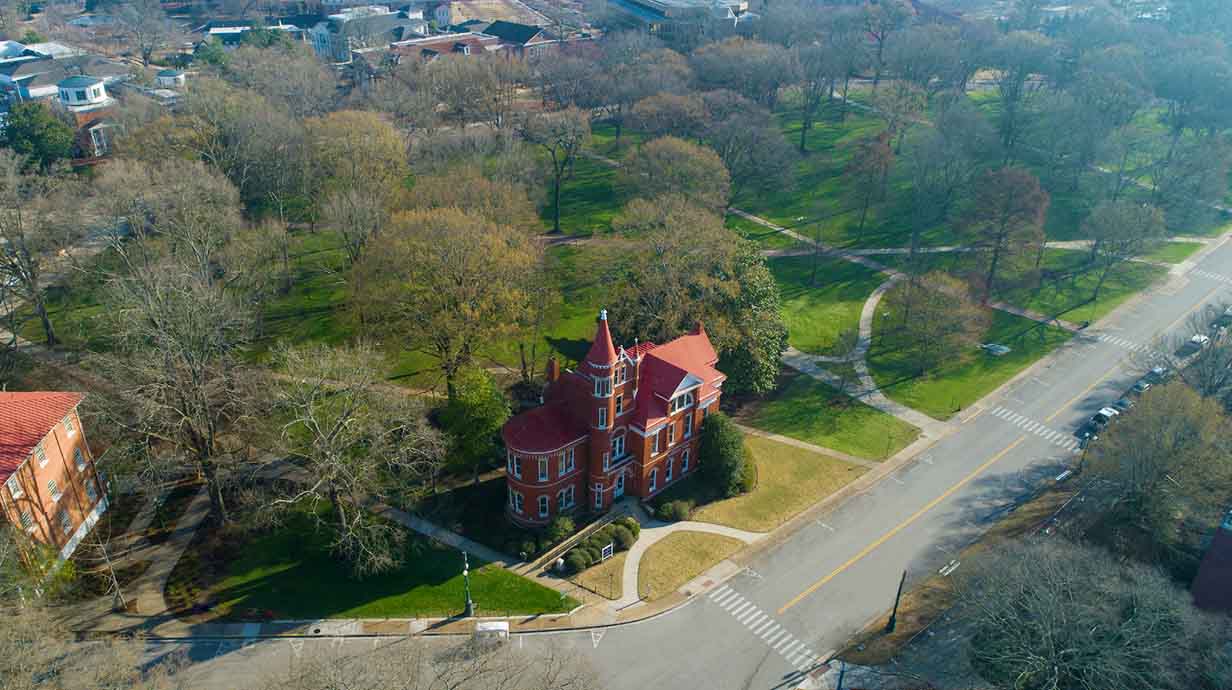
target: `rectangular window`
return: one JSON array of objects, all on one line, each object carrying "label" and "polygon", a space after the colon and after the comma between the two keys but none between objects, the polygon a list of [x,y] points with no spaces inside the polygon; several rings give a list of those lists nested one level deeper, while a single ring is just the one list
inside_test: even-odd
[{"label": "rectangular window", "polygon": [[683,452],[681,456],[681,471],[682,475],[687,473],[689,466],[689,449],[686,448]]},{"label": "rectangular window", "polygon": [[603,507],[603,483],[596,483],[594,486],[594,502],[595,508],[600,509]]},{"label": "rectangular window", "polygon": [[77,90],[74,92],[76,96],[76,100],[81,101],[87,100],[86,91],[84,90]]},{"label": "rectangular window", "polygon": [[656,468],[652,470],[650,476],[648,492],[654,492],[657,487],[658,469]]},{"label": "rectangular window", "polygon": [[675,443],[675,426],[674,422],[669,424],[667,428],[668,440],[669,447]]},{"label": "rectangular window", "polygon": [[625,383],[628,379],[628,365],[621,365],[619,368],[619,377],[620,383]]},{"label": "rectangular window", "polygon": [[62,510],[58,512],[57,518],[64,535],[69,535],[72,531],[73,526],[67,510]]},{"label": "rectangular window", "polygon": [[524,498],[522,494],[515,491],[513,496],[514,500],[514,509],[516,513],[521,514],[524,512]]},{"label": "rectangular window", "polygon": [[609,452],[604,452],[602,458],[603,468],[606,472],[610,467],[610,462],[611,456]]},{"label": "rectangular window", "polygon": [[32,514],[28,511],[23,511],[20,516],[21,527],[27,532],[34,532],[35,526]]},{"label": "rectangular window", "polygon": [[5,484],[12,498],[16,499],[20,498],[25,494],[16,475],[14,475],[9,477]]},{"label": "rectangular window", "polygon": [[659,433],[655,432],[652,438],[652,454],[657,454],[659,451],[660,442],[659,444]]},{"label": "rectangular window", "polygon": [[83,452],[79,446],[78,448],[74,449],[74,458],[75,466],[78,472],[85,471],[86,465]]},{"label": "rectangular window", "polygon": [[615,459],[619,459],[625,456],[625,437],[623,435],[612,438],[612,457]]},{"label": "rectangular window", "polygon": [[71,437],[75,434],[75,427],[72,420],[72,416],[68,414],[63,420],[63,424],[66,430],[67,435]]},{"label": "rectangular window", "polygon": [[564,476],[568,470],[566,464],[566,457],[567,453],[563,451],[558,455],[558,477]]},{"label": "rectangular window", "polygon": [[618,416],[623,413],[623,397],[622,393],[615,396],[615,414]]},{"label": "rectangular window", "polygon": [[550,504],[548,496],[544,495],[540,495],[538,498],[538,509],[540,517],[547,517],[549,514],[549,508]]},{"label": "rectangular window", "polygon": [[49,493],[54,501],[57,502],[62,498],[62,494],[54,478],[47,481],[47,488]]},{"label": "rectangular window", "polygon": [[693,426],[693,415],[690,413],[684,417],[684,438],[690,438],[692,434]]},{"label": "rectangular window", "polygon": [[568,472],[572,472],[575,468],[575,448],[569,448],[566,453],[566,464]]},{"label": "rectangular window", "polygon": [[598,413],[598,428],[603,429],[607,428],[608,424],[607,415],[608,410],[604,407],[605,408],[599,408]]},{"label": "rectangular window", "polygon": [[48,461],[43,444],[41,443],[34,448],[33,454],[37,461],[40,468],[47,466]]},{"label": "rectangular window", "polygon": [[547,481],[549,477],[549,463],[547,457],[542,456],[538,458],[538,481],[543,482]]},{"label": "rectangular window", "polygon": [[673,469],[674,461],[671,457],[666,464],[665,475],[665,484],[671,482],[673,477]]},{"label": "rectangular window", "polygon": [[521,458],[513,456],[511,461],[512,461],[513,476],[518,479],[522,479]]},{"label": "rectangular window", "polygon": [[702,418],[704,422],[707,417],[708,415],[708,408],[702,408]]},{"label": "rectangular window", "polygon": [[595,378],[595,397],[610,397],[612,394],[613,383],[610,377],[604,378]]},{"label": "rectangular window", "polygon": [[566,491],[562,490],[557,493],[557,502],[558,510],[564,510],[566,506],[565,499],[565,492]]},{"label": "rectangular window", "polygon": [[513,471],[514,458],[513,453],[507,450],[507,475],[513,476],[514,469]]},{"label": "rectangular window", "polygon": [[96,485],[94,479],[89,479],[85,482],[86,488],[86,492],[89,503],[92,505],[96,503],[98,499],[98,495]]}]

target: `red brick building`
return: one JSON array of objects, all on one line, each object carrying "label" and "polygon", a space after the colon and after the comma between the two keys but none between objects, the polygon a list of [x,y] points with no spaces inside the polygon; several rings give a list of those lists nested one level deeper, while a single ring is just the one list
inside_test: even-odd
[{"label": "red brick building", "polygon": [[0,392],[0,516],[29,535],[32,540],[55,547],[63,558],[69,557],[107,508],[104,486],[97,475],[77,412],[84,395],[78,393],[58,392]]},{"label": "red brick building", "polygon": [[661,346],[643,342],[629,349],[614,347],[605,311],[600,314],[596,337],[586,357],[575,370],[561,371],[554,360],[549,362],[544,404],[509,419],[502,431],[507,453],[508,514],[515,522],[529,526],[545,525],[557,515],[579,511],[604,511],[625,494],[648,499],[697,470],[700,423],[718,405],[725,376],[715,368],[718,358],[701,324],[693,331]]}]

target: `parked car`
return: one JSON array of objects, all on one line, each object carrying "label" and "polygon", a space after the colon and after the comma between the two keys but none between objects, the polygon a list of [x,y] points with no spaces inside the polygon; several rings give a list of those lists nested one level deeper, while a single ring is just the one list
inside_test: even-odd
[{"label": "parked car", "polygon": [[1112,421],[1117,416],[1121,413],[1116,409],[1112,407],[1104,407],[1098,411],[1095,415],[1093,415],[1090,421],[1098,427],[1102,428]]},{"label": "parked car", "polygon": [[1136,404],[1134,400],[1128,397],[1123,397],[1112,403],[1112,407],[1122,412],[1124,412],[1132,408]]},{"label": "parked car", "polygon": [[1160,366],[1155,366],[1142,379],[1154,383],[1161,383],[1165,382],[1171,378],[1172,372],[1168,367]]},{"label": "parked car", "polygon": [[1204,348],[1211,343],[1211,339],[1209,336],[1202,334],[1196,334],[1191,337],[1190,342],[1195,345],[1200,349]]},{"label": "parked car", "polygon": [[1085,448],[1093,441],[1098,439],[1098,433],[1100,429],[1096,424],[1088,420],[1075,431],[1074,435],[1079,441],[1080,448]]},{"label": "parked car", "polygon": [[1129,392],[1139,395],[1144,393],[1152,387],[1152,384],[1144,378],[1134,383]]}]

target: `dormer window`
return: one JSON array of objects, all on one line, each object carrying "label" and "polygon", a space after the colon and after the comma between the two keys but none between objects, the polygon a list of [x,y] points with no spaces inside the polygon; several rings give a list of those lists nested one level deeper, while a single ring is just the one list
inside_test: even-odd
[{"label": "dormer window", "polygon": [[687,408],[693,405],[694,399],[692,392],[688,392],[676,397],[672,399],[670,407],[671,407],[671,413],[675,413],[679,411]]}]

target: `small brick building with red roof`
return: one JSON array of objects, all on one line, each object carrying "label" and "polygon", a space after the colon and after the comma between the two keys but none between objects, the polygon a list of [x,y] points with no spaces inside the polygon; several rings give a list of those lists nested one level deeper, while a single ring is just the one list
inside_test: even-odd
[{"label": "small brick building with red roof", "polygon": [[77,412],[84,395],[66,392],[0,392],[0,516],[30,536],[32,540],[52,546],[60,552],[61,559],[69,557],[107,508],[104,486],[97,474]]},{"label": "small brick building with red roof", "polygon": [[596,336],[586,358],[574,370],[562,371],[553,359],[548,366],[544,404],[511,418],[501,432],[507,451],[508,512],[512,520],[526,526],[543,526],[559,515],[580,510],[602,512],[626,494],[647,500],[697,469],[699,429],[708,412],[717,409],[725,376],[715,368],[718,357],[701,323],[695,330],[665,344],[641,343],[629,349],[614,346],[605,311],[600,313]]}]

